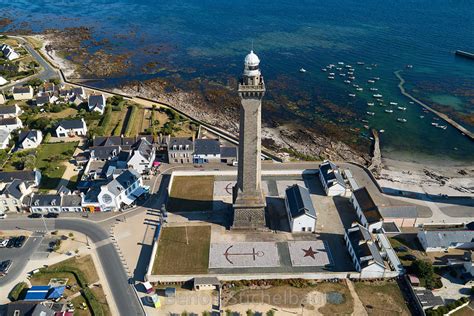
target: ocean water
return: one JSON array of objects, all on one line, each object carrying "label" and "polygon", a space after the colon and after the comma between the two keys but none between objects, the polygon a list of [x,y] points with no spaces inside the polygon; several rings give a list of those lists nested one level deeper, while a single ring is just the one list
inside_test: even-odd
[{"label": "ocean water", "polygon": [[[183,79],[204,78],[225,84],[229,78],[240,76],[244,55],[253,47],[262,61],[261,67],[267,82],[268,100],[276,100],[283,95],[293,104],[304,104],[295,114],[307,127],[318,121],[337,121],[340,128],[352,128],[357,137],[367,137],[365,125],[386,130],[381,136],[382,152],[386,157],[418,161],[429,160],[454,160],[474,162],[474,143],[449,125],[446,130],[433,127],[431,123],[438,121],[401,95],[397,87],[398,81],[393,72],[399,69],[407,82],[405,87],[415,96],[429,103],[438,103],[455,112],[472,117],[474,113],[474,61],[457,57],[452,53],[457,49],[474,51],[474,2],[469,0],[406,0],[402,1],[348,0],[319,1],[315,0],[290,1],[282,0],[263,1],[181,0],[156,1],[134,0],[96,0],[68,1],[22,0],[10,1],[0,0],[0,17],[8,17],[15,22],[6,29],[28,22],[27,27],[39,32],[47,28],[59,28],[85,25],[93,28],[95,37],[110,39],[113,51],[136,53],[131,57],[133,66],[127,75],[101,81],[96,85],[109,86],[129,80],[155,77],[178,76]],[[321,68],[338,62],[353,65],[356,79],[348,86],[336,72],[336,80],[328,80]],[[150,61],[157,61],[165,68],[154,74],[144,73],[143,66]],[[397,106],[367,106],[377,92],[384,96],[385,104],[396,102]],[[356,116],[344,120],[327,105],[328,101]],[[286,104],[280,104],[282,113],[294,109]],[[352,83],[359,84],[365,91],[355,92]],[[373,77],[381,78],[374,85],[366,82]],[[157,47],[162,48],[159,54],[147,53]],[[397,118],[407,118],[407,123],[397,122]],[[372,86],[379,89],[376,93],[368,89]],[[469,130],[474,131],[474,126],[464,124]],[[398,106],[407,107],[406,111],[397,110]],[[306,73],[298,72],[301,67],[307,69]],[[356,65],[357,61],[364,61],[364,66]],[[374,116],[367,115],[366,111],[375,112]],[[393,109],[393,113],[386,113],[385,109]],[[407,64],[413,65],[412,69],[405,68]],[[357,93],[354,99],[348,93]]]}]

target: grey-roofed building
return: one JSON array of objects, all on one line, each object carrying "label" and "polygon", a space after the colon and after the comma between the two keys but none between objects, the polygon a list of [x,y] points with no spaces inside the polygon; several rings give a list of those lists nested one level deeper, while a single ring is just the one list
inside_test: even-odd
[{"label": "grey-roofed building", "polygon": [[18,143],[18,147],[21,149],[26,149],[37,148],[41,143],[43,139],[43,135],[41,131],[39,130],[28,130],[26,131],[22,131],[19,136]]},{"label": "grey-roofed building", "polygon": [[194,144],[192,138],[186,138],[180,137],[182,138],[170,138],[168,145],[168,160],[170,164],[185,164],[192,163],[193,156],[194,150]]},{"label": "grey-roofed building", "polygon": [[90,148],[90,157],[91,159],[100,160],[104,160],[102,161],[114,159],[118,156],[121,151],[121,147],[119,146],[114,145],[112,146],[99,146]]},{"label": "grey-roofed building", "polygon": [[80,195],[76,194],[64,194],[62,195],[61,204],[61,211],[64,212],[81,212],[82,210],[82,198]]},{"label": "grey-roofed building", "polygon": [[6,149],[9,145],[11,138],[11,133],[7,131],[3,130],[0,130],[0,149]]},{"label": "grey-roofed building", "polygon": [[237,162],[238,160],[238,152],[237,147],[223,146],[220,149],[220,151],[221,161],[227,163]]},{"label": "grey-roofed building", "polygon": [[89,111],[95,111],[101,113],[99,114],[103,114],[106,106],[106,100],[104,95],[90,95],[88,101],[88,107]]},{"label": "grey-roofed building", "polygon": [[50,96],[47,94],[43,94],[39,96],[38,95],[35,101],[35,105],[41,107],[49,103],[51,103]]},{"label": "grey-roofed building", "polygon": [[193,288],[195,291],[206,290],[213,290],[219,287],[220,285],[220,281],[215,277],[195,277],[193,280]]},{"label": "grey-roofed building", "polygon": [[10,182],[16,179],[33,182],[36,186],[38,186],[41,180],[41,175],[40,171],[36,170],[26,170],[24,171],[23,171],[0,172],[0,183],[3,182]]},{"label": "grey-roofed building", "polygon": [[219,140],[215,139],[198,139],[194,141],[193,163],[198,164],[213,162],[219,162],[221,157],[220,144]]},{"label": "grey-roofed building", "polygon": [[10,118],[17,117],[23,113],[21,112],[23,112],[19,106],[15,104],[16,105],[8,106],[0,106],[0,118]]},{"label": "grey-roofed building", "polygon": [[383,224],[383,219],[379,211],[377,206],[370,195],[369,191],[364,187],[362,187],[353,191],[350,200],[352,205],[356,211],[359,220],[369,231],[380,230]]},{"label": "grey-roofed building", "polygon": [[53,316],[57,313],[54,310],[47,306],[45,306],[45,303],[40,303],[36,301],[16,301],[8,304],[6,308],[6,312],[5,316]]},{"label": "grey-roofed building", "polygon": [[286,189],[285,193],[285,204],[291,232],[310,232],[314,231],[317,217],[315,209],[308,189],[296,184]]},{"label": "grey-roofed building", "polygon": [[422,288],[416,288],[418,289],[414,289],[414,291],[418,300],[421,304],[423,308],[424,309],[435,308],[439,306],[443,306],[444,302],[443,298],[439,296],[435,296],[432,291]]},{"label": "grey-roofed building", "polygon": [[2,52],[3,57],[10,61],[14,60],[19,58],[20,56],[12,47],[5,43],[0,46],[0,52]]},{"label": "grey-roofed building", "polygon": [[24,208],[28,206],[25,202],[25,197],[32,193],[33,188],[36,186],[34,181],[28,181],[16,179],[9,182],[0,182],[0,214],[14,211],[19,212],[24,210]]},{"label": "grey-roofed building", "polygon": [[34,91],[32,87],[30,86],[20,87],[22,86],[15,86],[12,90],[12,95],[13,93],[14,100],[29,100],[33,99],[34,93]]},{"label": "grey-roofed building", "polygon": [[154,162],[156,153],[156,149],[146,138],[141,138],[138,142],[127,164],[131,168],[132,168],[141,174],[147,173],[151,170],[153,162]]},{"label": "grey-roofed building", "polygon": [[61,195],[57,194],[34,194],[31,199],[30,206],[30,212],[33,213],[47,214],[48,213],[57,213],[61,212]]},{"label": "grey-roofed building", "polygon": [[425,228],[418,232],[417,236],[419,241],[423,248],[426,252],[439,251],[439,252],[448,250],[449,248],[470,249],[474,249],[474,230],[462,229],[433,229],[433,230]]},{"label": "grey-roofed building", "polygon": [[356,271],[361,273],[361,278],[376,278],[384,276],[386,269],[384,261],[377,246],[373,240],[370,232],[363,226],[355,222],[352,227],[346,230],[344,237],[345,243],[354,264]]},{"label": "grey-roofed building", "polygon": [[345,182],[338,168],[335,164],[330,161],[324,161],[319,167],[319,178],[323,187],[325,191],[328,196],[334,196],[343,195],[346,191],[346,187]]},{"label": "grey-roofed building", "polygon": [[56,133],[57,137],[80,136],[86,136],[87,132],[87,127],[86,122],[82,119],[77,119],[73,120],[61,120],[56,128]]},{"label": "grey-roofed building", "polygon": [[0,119],[0,129],[6,131],[11,132],[17,129],[19,129],[23,128],[23,125],[21,120],[17,117],[8,117],[10,118],[6,118]]}]

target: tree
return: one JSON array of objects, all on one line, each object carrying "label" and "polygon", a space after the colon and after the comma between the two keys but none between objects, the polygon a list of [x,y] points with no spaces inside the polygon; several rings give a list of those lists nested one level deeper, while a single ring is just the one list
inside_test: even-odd
[{"label": "tree", "polygon": [[35,79],[31,79],[26,83],[29,85],[35,87],[37,87],[43,84],[43,83],[44,82],[37,78],[33,78]]},{"label": "tree", "polygon": [[413,265],[418,276],[424,278],[430,279],[432,278],[434,274],[434,270],[432,264],[427,261],[421,260],[416,260],[413,264]]},{"label": "tree", "polygon": [[275,314],[274,310],[270,310],[266,312],[266,316],[274,316]]},{"label": "tree", "polygon": [[246,312],[246,315],[249,316],[254,316],[254,312],[250,309],[249,308]]}]

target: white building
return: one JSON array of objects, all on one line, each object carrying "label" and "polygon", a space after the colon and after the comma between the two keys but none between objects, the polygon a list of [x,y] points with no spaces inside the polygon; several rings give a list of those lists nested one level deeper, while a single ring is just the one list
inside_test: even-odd
[{"label": "white building", "polygon": [[417,235],[419,241],[423,248],[427,252],[434,252],[432,251],[440,252],[445,251],[451,248],[468,249],[474,249],[474,230],[462,229],[425,229],[419,231]]},{"label": "white building", "polygon": [[0,130],[6,131],[10,133],[11,132],[17,129],[19,129],[23,128],[23,126],[22,122],[19,118],[15,117],[11,117],[13,118],[8,118],[0,119]]},{"label": "white building", "polygon": [[2,130],[0,130],[0,149],[6,149],[8,146],[11,139],[11,135],[10,132]]},{"label": "white building", "polygon": [[99,114],[103,114],[105,109],[106,104],[106,100],[104,95],[90,95],[88,101],[88,107],[89,111],[95,111],[101,113]]},{"label": "white building", "polygon": [[377,206],[371,197],[368,191],[365,187],[363,187],[353,191],[352,195],[350,199],[352,205],[356,211],[358,219],[363,226],[371,232],[377,231],[381,229],[383,224],[383,219],[379,211]]},{"label": "white building", "polygon": [[30,212],[33,213],[47,214],[50,213],[61,213],[61,196],[58,194],[34,194],[31,199],[30,206]]},{"label": "white building", "polygon": [[221,156],[220,142],[216,139],[198,139],[194,141],[193,163],[198,164],[213,162],[220,162]]},{"label": "white building", "polygon": [[7,81],[4,77],[0,76],[0,86],[2,86],[6,84],[7,82],[8,84],[8,79]]},{"label": "white building", "polygon": [[20,179],[12,179],[14,180],[4,181],[0,182],[0,214],[8,212],[19,212],[23,210],[27,205],[24,204],[25,198],[32,193],[33,187],[37,187],[35,181],[31,181]]},{"label": "white building", "polygon": [[310,196],[308,189],[296,184],[286,189],[285,204],[291,232],[313,232],[315,228],[317,215]]},{"label": "white building", "polygon": [[6,44],[4,44],[0,46],[0,50],[3,54],[3,57],[9,60],[10,61],[17,59],[20,57],[18,53],[15,52],[12,47]]},{"label": "white building", "polygon": [[22,131],[19,136],[18,145],[18,147],[22,149],[26,149],[37,148],[41,143],[43,139],[43,135],[41,131],[39,130],[30,130],[28,131]]},{"label": "white building", "polygon": [[56,133],[57,137],[65,137],[82,136],[86,136],[87,132],[87,127],[86,122],[82,119],[78,119],[74,120],[61,120],[56,128]]},{"label": "white building", "polygon": [[371,234],[366,228],[356,222],[352,227],[346,230],[344,237],[345,243],[353,262],[356,271],[360,273],[360,278],[383,278],[387,269],[385,266],[384,261],[377,246],[373,240]]},{"label": "white building", "polygon": [[345,182],[337,166],[333,163],[329,161],[324,161],[319,167],[319,178],[323,187],[325,191],[327,196],[337,196],[345,194],[346,190]]},{"label": "white building", "polygon": [[6,100],[4,95],[2,95],[4,94],[0,92],[0,105],[2,105],[6,103]]},{"label": "white building", "polygon": [[74,194],[60,194],[61,196],[61,211],[64,212],[81,212],[82,210],[82,198],[80,195]]},{"label": "white building", "polygon": [[141,174],[148,172],[151,168],[155,159],[155,153],[156,149],[151,143],[144,138],[142,138],[138,143],[137,148],[133,151],[132,155],[127,163],[129,167]]},{"label": "white building", "polygon": [[16,105],[10,106],[1,106],[0,109],[0,119],[3,118],[12,118],[17,117],[23,113],[23,112],[19,106],[15,104]]},{"label": "white building", "polygon": [[27,86],[23,87],[14,87],[12,90],[12,92],[14,100],[32,100],[34,96],[34,91],[32,87],[30,86]]}]

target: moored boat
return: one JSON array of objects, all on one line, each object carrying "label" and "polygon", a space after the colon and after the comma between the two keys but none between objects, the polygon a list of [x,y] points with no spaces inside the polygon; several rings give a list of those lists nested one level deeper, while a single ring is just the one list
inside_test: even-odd
[{"label": "moored boat", "polygon": [[405,123],[408,121],[404,118],[397,118],[398,123],[399,122]]}]

